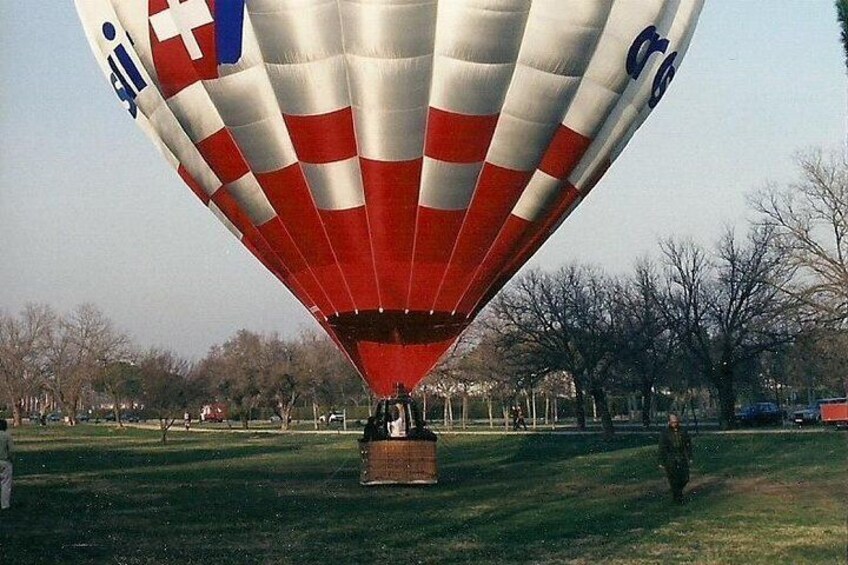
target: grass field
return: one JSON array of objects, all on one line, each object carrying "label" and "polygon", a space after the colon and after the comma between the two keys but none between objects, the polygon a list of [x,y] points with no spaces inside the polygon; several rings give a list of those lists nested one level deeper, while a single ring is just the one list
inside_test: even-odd
[{"label": "grass field", "polygon": [[443,435],[439,442],[440,484],[430,487],[359,487],[356,436],[301,434],[171,433],[169,444],[160,445],[157,432],[100,425],[31,427],[14,430],[18,448],[13,508],[0,514],[0,564],[55,563],[308,563],[329,564],[370,563],[846,563],[848,435],[840,433],[703,434],[695,437],[695,462],[687,506],[673,506],[656,464],[654,435],[628,435],[606,442],[596,436],[510,435]]}]

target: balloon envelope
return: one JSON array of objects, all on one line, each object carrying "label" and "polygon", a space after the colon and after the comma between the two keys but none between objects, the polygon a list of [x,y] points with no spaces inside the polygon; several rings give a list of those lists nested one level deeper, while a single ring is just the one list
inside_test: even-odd
[{"label": "balloon envelope", "polygon": [[412,390],[473,318],[589,192],[668,88],[689,42],[702,5],[702,0],[127,0],[75,0],[89,41],[120,103],[157,146],[195,194],[308,309],[347,354],[376,393],[387,396],[399,382]]}]

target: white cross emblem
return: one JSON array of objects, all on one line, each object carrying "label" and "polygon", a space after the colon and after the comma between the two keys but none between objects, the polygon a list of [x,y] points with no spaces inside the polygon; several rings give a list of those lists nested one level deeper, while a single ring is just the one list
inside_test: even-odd
[{"label": "white cross emblem", "polygon": [[148,18],[155,34],[160,43],[180,35],[192,60],[197,60],[203,57],[202,51],[192,31],[214,21],[205,0],[167,0],[168,8]]}]

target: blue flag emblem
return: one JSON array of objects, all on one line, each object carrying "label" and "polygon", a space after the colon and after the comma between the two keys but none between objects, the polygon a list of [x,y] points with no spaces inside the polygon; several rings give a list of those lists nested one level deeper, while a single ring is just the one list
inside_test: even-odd
[{"label": "blue flag emblem", "polygon": [[238,62],[242,55],[245,0],[228,0],[215,2],[216,47],[218,64],[233,64]]}]

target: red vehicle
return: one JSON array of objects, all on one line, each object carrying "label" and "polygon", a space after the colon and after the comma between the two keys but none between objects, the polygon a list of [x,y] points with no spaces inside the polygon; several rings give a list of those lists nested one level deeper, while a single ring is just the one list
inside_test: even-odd
[{"label": "red vehicle", "polygon": [[821,420],[824,425],[848,426],[848,398],[835,398],[821,404]]},{"label": "red vehicle", "polygon": [[218,423],[223,422],[228,419],[228,412],[227,405],[222,403],[213,403],[202,407],[200,415],[201,421],[206,422],[216,422]]}]

